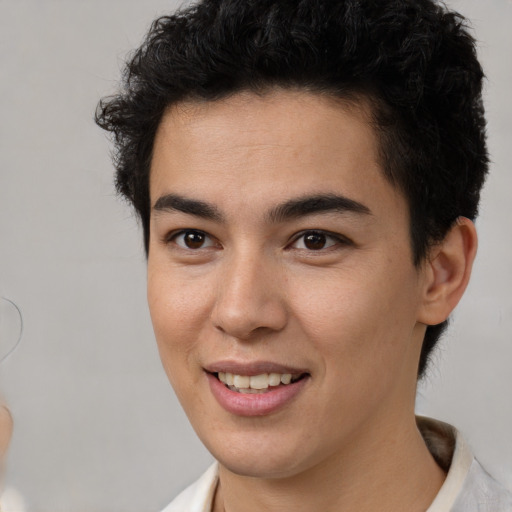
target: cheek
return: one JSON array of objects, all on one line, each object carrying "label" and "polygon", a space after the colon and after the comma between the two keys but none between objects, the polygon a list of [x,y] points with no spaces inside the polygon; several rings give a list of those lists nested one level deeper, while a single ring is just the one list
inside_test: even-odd
[{"label": "cheek", "polygon": [[194,349],[197,345],[202,330],[209,316],[206,292],[208,288],[205,284],[183,278],[178,271],[170,269],[166,271],[148,263],[148,302],[154,331],[163,365],[173,385],[178,381],[177,376],[189,372],[191,368],[197,367],[193,359]]},{"label": "cheek", "polygon": [[384,362],[388,365],[398,364],[412,333],[416,320],[415,310],[416,304],[415,287],[404,284],[415,280],[406,275],[407,270],[401,272],[393,268],[379,269],[365,269],[361,272],[339,272],[330,276],[320,283],[305,282],[296,290],[295,311],[300,310],[296,317],[300,319],[302,326],[323,356],[326,368],[333,361],[344,368],[345,373],[358,379],[365,375],[364,368],[370,372],[380,371]]}]

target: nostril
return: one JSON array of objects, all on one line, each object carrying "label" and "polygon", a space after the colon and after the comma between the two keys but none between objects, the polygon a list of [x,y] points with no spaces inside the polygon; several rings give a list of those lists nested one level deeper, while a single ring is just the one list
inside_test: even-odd
[{"label": "nostril", "polygon": [[215,303],[212,309],[210,318],[213,325],[219,332],[241,340],[250,340],[256,335],[261,335],[267,332],[282,330],[287,322],[288,314],[282,288],[278,286],[276,276],[270,281],[264,276],[265,272],[261,271],[261,260],[255,264],[250,262],[243,265],[239,261],[234,263],[235,269],[231,268],[229,275],[225,275],[215,297]]}]

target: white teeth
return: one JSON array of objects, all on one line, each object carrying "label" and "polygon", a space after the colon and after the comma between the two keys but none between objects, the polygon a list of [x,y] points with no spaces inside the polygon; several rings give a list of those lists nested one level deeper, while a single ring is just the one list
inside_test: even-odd
[{"label": "white teeth", "polygon": [[[277,374],[279,373],[262,374],[254,376],[246,376],[233,374],[226,372],[219,372],[218,377],[220,381],[226,384],[230,387],[233,387],[243,393],[251,393],[277,386],[281,384],[286,385],[292,383],[292,374]],[[297,374],[293,380],[297,380],[299,376]]]},{"label": "white teeth", "polygon": [[250,388],[258,390],[260,389],[264,389],[268,388],[269,384],[269,378],[268,374],[260,374],[262,375],[252,376],[250,378]]},{"label": "white teeth", "polygon": [[281,375],[276,373],[273,373],[269,374],[269,385],[272,386],[278,386],[281,382]]},{"label": "white teeth", "polygon": [[291,374],[285,374],[281,375],[281,383],[287,385],[285,384],[290,384],[292,376]]},{"label": "white teeth", "polygon": [[250,376],[234,375],[234,381],[233,385],[238,388],[249,388],[250,386]]}]

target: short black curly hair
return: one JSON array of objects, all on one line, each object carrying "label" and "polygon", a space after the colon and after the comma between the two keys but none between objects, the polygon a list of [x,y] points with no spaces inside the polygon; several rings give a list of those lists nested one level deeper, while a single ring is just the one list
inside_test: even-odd
[{"label": "short black curly hair", "polygon": [[[169,105],[186,100],[214,101],[241,91],[265,92],[275,88],[297,88],[343,99],[366,98],[372,107],[373,122],[379,141],[383,172],[392,184],[400,188],[409,203],[411,240],[415,265],[421,264],[430,246],[442,239],[459,216],[476,218],[480,193],[488,168],[484,113],[481,94],[484,74],[476,56],[475,42],[462,16],[434,0],[203,0],[172,15],[155,19],[143,43],[126,64],[123,86],[118,94],[100,101],[96,114],[97,125],[112,133],[115,145],[116,184],[118,191],[132,203],[142,222],[146,252],[149,246],[149,221],[150,215],[149,176],[154,138],[163,114]],[[423,376],[432,350],[447,324],[427,327],[417,375]]]}]

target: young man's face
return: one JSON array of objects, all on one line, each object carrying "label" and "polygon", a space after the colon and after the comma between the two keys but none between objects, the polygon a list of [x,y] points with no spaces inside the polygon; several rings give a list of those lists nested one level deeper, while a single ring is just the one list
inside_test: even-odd
[{"label": "young man's face", "polygon": [[[412,422],[417,366],[425,326],[417,321],[426,277],[412,262],[408,209],[404,197],[385,180],[379,163],[376,139],[362,107],[349,109],[332,100],[305,92],[275,91],[262,97],[247,92],[216,102],[181,104],[166,111],[155,141],[150,183],[152,209],[148,266],[148,298],[157,341],[165,370],[192,424],[204,444],[224,466],[240,474],[267,477],[291,476],[341,456],[348,456],[392,437],[398,423]],[[219,372],[235,374],[234,383],[242,392],[219,381]],[[292,383],[276,385],[280,378],[286,383],[292,374]],[[264,390],[244,392],[253,385]],[[251,381],[248,377],[269,374]]]}]

